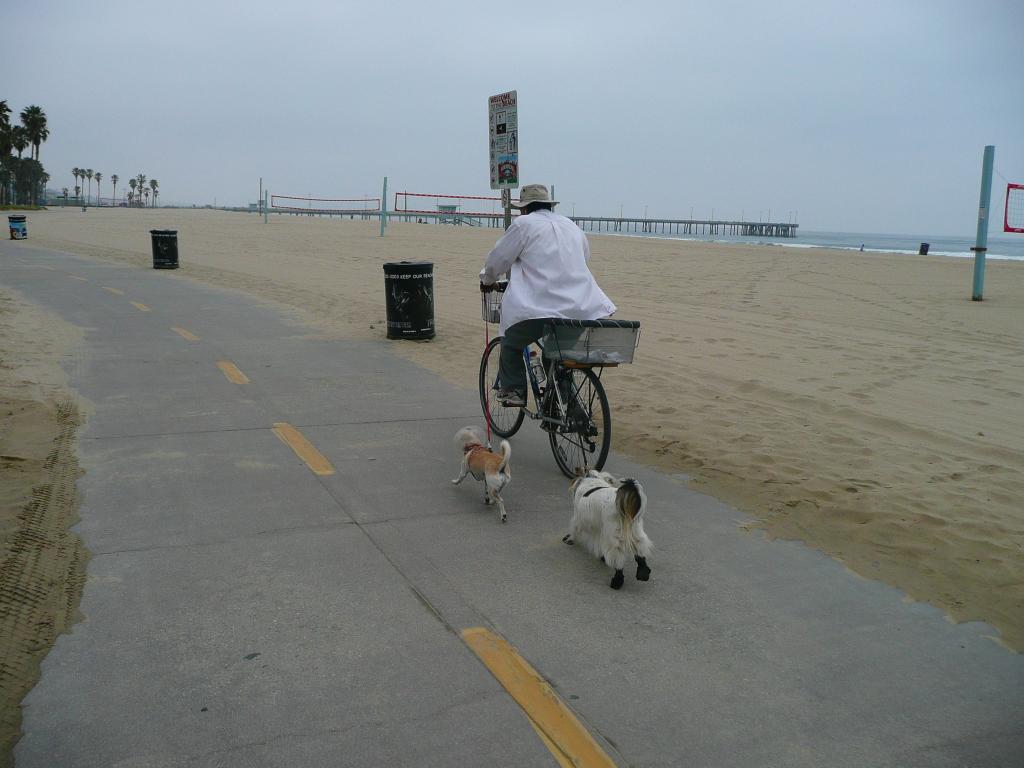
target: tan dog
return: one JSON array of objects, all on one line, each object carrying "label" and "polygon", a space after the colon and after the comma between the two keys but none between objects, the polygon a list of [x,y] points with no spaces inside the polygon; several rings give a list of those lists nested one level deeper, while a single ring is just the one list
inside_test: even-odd
[{"label": "tan dog", "polygon": [[504,504],[499,493],[511,480],[509,463],[511,448],[507,440],[502,440],[500,455],[488,450],[485,446],[483,436],[476,427],[466,427],[456,432],[455,441],[462,455],[461,467],[459,476],[450,482],[457,485],[470,473],[477,480],[483,480],[485,485],[485,504],[496,503],[502,523],[508,521]]}]

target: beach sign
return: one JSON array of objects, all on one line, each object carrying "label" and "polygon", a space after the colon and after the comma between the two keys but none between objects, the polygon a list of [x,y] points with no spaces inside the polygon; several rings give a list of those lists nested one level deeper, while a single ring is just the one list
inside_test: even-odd
[{"label": "beach sign", "polygon": [[513,189],[519,187],[518,134],[517,105],[517,90],[490,96],[488,101],[489,127],[490,183],[491,189]]}]

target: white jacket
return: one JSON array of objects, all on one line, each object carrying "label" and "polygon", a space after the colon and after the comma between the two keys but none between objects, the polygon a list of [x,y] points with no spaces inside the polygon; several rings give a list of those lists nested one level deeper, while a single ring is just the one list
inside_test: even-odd
[{"label": "white jacket", "polygon": [[508,327],[524,320],[553,317],[583,320],[594,320],[609,316],[616,311],[616,307],[598,285],[587,265],[590,255],[587,239],[578,226],[562,215],[542,209],[516,218],[488,255],[480,275],[480,281],[486,285],[493,284],[504,273],[509,272],[509,286],[502,301],[499,331],[503,335]]}]

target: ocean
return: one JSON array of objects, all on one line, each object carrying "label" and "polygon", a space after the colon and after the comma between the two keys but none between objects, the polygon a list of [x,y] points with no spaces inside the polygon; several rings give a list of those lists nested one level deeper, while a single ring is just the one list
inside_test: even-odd
[{"label": "ocean", "polygon": [[[969,250],[975,243],[974,237],[956,237],[937,235],[909,235],[866,233],[806,231],[799,229],[797,238],[775,238],[725,235],[705,236],[685,236],[654,233],[617,233],[621,236],[634,237],[650,237],[711,242],[754,244],[803,248],[825,248],[856,251],[877,252],[904,254],[918,254],[921,243],[929,243],[929,255],[974,259],[974,254]],[[987,259],[1024,261],[1024,234],[1016,235],[989,235]]]}]

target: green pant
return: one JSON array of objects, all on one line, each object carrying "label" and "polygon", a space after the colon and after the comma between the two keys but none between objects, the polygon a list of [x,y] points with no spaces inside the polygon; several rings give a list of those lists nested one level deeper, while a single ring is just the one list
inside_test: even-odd
[{"label": "green pant", "polygon": [[542,318],[522,321],[509,327],[502,339],[499,369],[499,382],[502,388],[513,389],[525,395],[527,388],[527,378],[524,364],[523,351],[525,347],[541,338],[546,320]]}]

